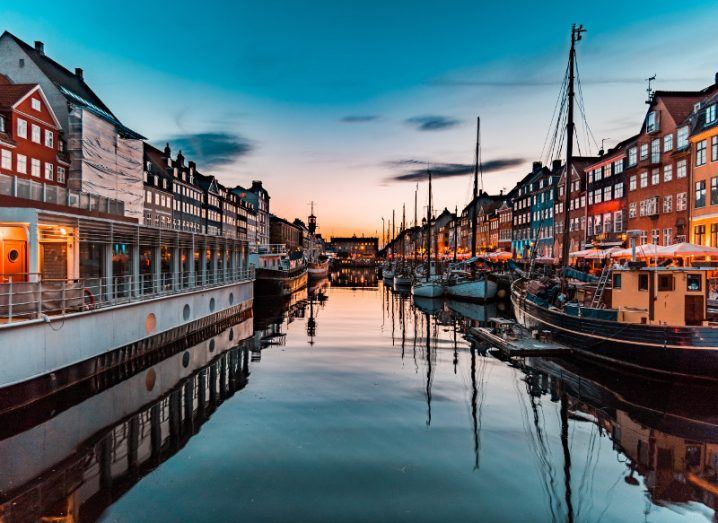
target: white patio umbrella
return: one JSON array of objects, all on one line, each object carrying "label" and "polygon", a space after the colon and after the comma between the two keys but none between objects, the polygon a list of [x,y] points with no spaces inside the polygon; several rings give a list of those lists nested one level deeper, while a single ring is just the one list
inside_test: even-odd
[{"label": "white patio umbrella", "polygon": [[718,248],[689,243],[687,241],[675,244],[657,248],[657,256],[670,257],[676,257],[685,258],[699,256],[699,257],[708,256],[718,256]]},{"label": "white patio umbrella", "polygon": [[[636,256],[640,258],[641,257],[653,257],[657,256],[657,251],[660,246],[650,243],[646,244],[636,246]],[[611,256],[613,258],[632,258],[632,248],[627,248],[625,249],[620,249],[612,253]]]}]

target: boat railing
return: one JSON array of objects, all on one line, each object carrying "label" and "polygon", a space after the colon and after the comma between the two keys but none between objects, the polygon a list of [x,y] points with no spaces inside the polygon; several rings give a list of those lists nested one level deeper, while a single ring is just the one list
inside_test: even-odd
[{"label": "boat railing", "polygon": [[170,273],[130,275],[115,275],[111,277],[92,277],[68,279],[42,279],[38,274],[7,276],[0,278],[0,328],[5,324],[64,315],[79,312],[99,309],[176,294],[222,286],[232,283],[254,280],[255,270],[251,267],[240,269],[220,269],[176,274]]},{"label": "boat railing", "polygon": [[288,252],[285,244],[251,244],[250,247],[250,252],[253,254],[285,254]]},{"label": "boat railing", "polygon": [[95,194],[73,190],[57,185],[37,181],[6,174],[0,174],[0,195],[71,207],[89,211],[93,211],[120,216],[124,216],[125,210],[123,201]]}]

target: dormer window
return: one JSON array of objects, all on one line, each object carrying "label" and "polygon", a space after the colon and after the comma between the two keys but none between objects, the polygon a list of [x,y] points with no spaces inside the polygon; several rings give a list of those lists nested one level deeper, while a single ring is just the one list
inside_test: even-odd
[{"label": "dormer window", "polygon": [[706,108],[705,113],[706,118],[705,119],[705,124],[708,125],[714,123],[716,120],[716,104],[712,104]]},{"label": "dormer window", "polygon": [[701,102],[696,102],[694,105],[694,113],[697,113],[701,108]]},{"label": "dormer window", "polygon": [[656,111],[652,111],[648,113],[646,120],[646,132],[651,133],[658,131],[658,115]]}]

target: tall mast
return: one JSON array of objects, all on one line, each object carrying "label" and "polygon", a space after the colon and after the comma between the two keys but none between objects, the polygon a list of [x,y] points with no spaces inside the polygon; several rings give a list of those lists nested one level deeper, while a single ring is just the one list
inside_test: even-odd
[{"label": "tall mast", "polygon": [[569,56],[568,108],[567,119],[567,144],[564,180],[563,225],[563,234],[561,260],[563,267],[569,266],[570,240],[569,228],[570,220],[569,212],[570,204],[570,188],[572,172],[573,140],[575,131],[574,116],[574,102],[575,92],[574,88],[575,78],[575,43],[581,39],[581,35],[585,30],[582,25],[577,26],[573,23],[571,31],[571,44]]},{"label": "tall mast", "polygon": [[[392,251],[396,248],[395,241],[396,238],[395,233],[396,226],[395,221],[395,211],[393,208],[392,212],[391,231],[392,240],[391,241],[393,245]],[[392,258],[394,258],[394,252],[392,252]]]},{"label": "tall mast", "polygon": [[432,179],[431,172],[429,169],[428,173],[429,181],[429,194],[427,212],[427,260],[426,281],[429,281],[431,265],[431,245],[432,241],[431,228],[431,219],[432,197]]},{"label": "tall mast", "polygon": [[406,228],[406,221],[405,204],[403,204],[403,210],[401,230],[402,239],[401,243],[402,247],[402,262],[406,261],[405,260],[405,241],[404,232]]},{"label": "tall mast", "polygon": [[455,264],[457,260],[458,250],[458,223],[459,219],[458,210],[458,206],[455,207],[454,231],[454,242],[453,257],[453,261]]},{"label": "tall mast", "polygon": [[418,198],[418,182],[417,182],[415,190],[414,211],[414,226],[418,226],[418,216],[417,212]]},{"label": "tall mast", "polygon": [[476,255],[477,242],[476,235],[477,222],[476,201],[478,194],[479,164],[480,138],[480,117],[477,116],[477,128],[475,152],[475,167],[474,172],[473,195],[471,205],[471,255],[473,259]]}]

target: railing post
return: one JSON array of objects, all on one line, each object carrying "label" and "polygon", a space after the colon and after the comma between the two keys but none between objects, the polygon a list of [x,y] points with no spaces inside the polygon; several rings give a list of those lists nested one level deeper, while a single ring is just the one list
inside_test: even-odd
[{"label": "railing post", "polygon": [[42,285],[42,280],[41,280],[37,283],[38,287],[38,306],[37,304],[38,312],[38,317],[39,319],[42,315],[42,292],[43,294]]},{"label": "railing post", "polygon": [[61,312],[63,316],[65,314],[66,306],[66,281],[65,279],[62,283],[61,307]]},{"label": "railing post", "polygon": [[13,277],[9,275],[9,286],[8,309],[8,322],[12,322],[13,304]]}]

